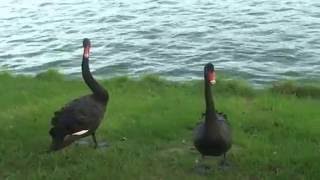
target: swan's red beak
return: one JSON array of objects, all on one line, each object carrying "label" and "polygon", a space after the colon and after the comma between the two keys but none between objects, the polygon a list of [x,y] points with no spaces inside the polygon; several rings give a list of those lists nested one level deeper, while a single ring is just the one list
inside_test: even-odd
[{"label": "swan's red beak", "polygon": [[90,50],[90,46],[86,46],[85,48],[84,46],[84,52],[83,56],[86,58],[89,58]]},{"label": "swan's red beak", "polygon": [[216,75],[215,71],[211,71],[213,72],[209,72],[208,75],[208,80],[212,85],[216,83]]}]

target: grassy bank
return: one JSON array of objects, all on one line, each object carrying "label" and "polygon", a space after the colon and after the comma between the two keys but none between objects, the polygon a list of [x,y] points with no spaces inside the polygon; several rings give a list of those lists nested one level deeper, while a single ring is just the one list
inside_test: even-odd
[{"label": "grassy bank", "polygon": [[[216,168],[212,173],[206,176],[201,176],[194,172],[193,167],[199,155],[192,147],[192,131],[199,119],[204,107],[202,82],[198,81],[183,83],[167,82],[151,76],[138,80],[133,80],[126,78],[116,78],[103,81],[103,85],[110,91],[111,98],[105,119],[97,132],[98,141],[107,141],[112,145],[108,148],[93,149],[91,144],[87,145],[73,145],[58,153],[48,154],[42,152],[48,148],[50,141],[48,131],[53,113],[67,102],[79,96],[89,93],[88,89],[81,80],[65,80],[63,76],[53,72],[39,74],[36,78],[21,76],[14,77],[8,74],[0,74],[0,179],[144,179],[148,180],[189,179],[320,179],[320,173],[320,100],[320,89],[312,86],[296,86],[291,83],[278,84],[271,89],[261,90],[254,90],[244,83],[220,80],[215,87],[216,102],[219,110],[227,113],[233,128],[234,145],[228,156],[229,160],[232,165],[230,169],[223,171]],[[211,158],[207,161],[214,167],[221,158]]]}]

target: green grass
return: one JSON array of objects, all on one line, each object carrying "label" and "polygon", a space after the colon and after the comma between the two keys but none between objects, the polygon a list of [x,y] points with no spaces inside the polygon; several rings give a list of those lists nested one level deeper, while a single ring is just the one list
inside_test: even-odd
[{"label": "green grass", "polygon": [[153,76],[148,76],[138,80],[134,80],[124,77],[109,79],[102,82],[104,86],[108,88],[111,96],[106,116],[97,132],[98,141],[107,141],[112,145],[108,148],[93,149],[91,145],[73,145],[59,152],[50,154],[43,153],[47,149],[51,140],[48,134],[52,113],[69,101],[79,96],[89,93],[88,89],[81,80],[66,80],[64,76],[51,71],[39,75],[33,78],[24,76],[13,76],[7,73],[0,74],[0,179],[119,179],[174,180],[181,179],[185,180],[204,179],[320,179],[320,173],[320,91],[318,87],[312,86],[298,86],[291,83],[279,83],[269,89],[255,90],[243,81],[228,81],[223,79],[217,82],[215,89],[215,97],[218,110],[226,113],[232,125],[234,142],[228,158],[232,166],[227,170],[219,170],[216,165],[221,158],[210,158],[206,161],[215,169],[209,175],[198,175],[193,169],[195,162],[199,157],[192,144],[193,127],[199,122],[200,115],[203,111],[204,105],[202,81],[196,81],[181,83],[165,81]]}]

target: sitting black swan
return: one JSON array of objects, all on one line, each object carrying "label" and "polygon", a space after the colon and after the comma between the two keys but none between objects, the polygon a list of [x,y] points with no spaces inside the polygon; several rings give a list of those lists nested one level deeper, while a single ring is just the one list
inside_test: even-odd
[{"label": "sitting black swan", "polygon": [[201,154],[203,159],[206,156],[219,156],[223,155],[224,157],[222,164],[223,166],[225,163],[227,150],[228,151],[231,147],[232,140],[231,135],[231,131],[227,119],[226,115],[222,113],[218,113],[215,109],[215,105],[212,96],[210,85],[215,83],[215,72],[214,67],[211,63],[207,63],[204,68],[204,82],[206,111],[203,115],[204,120],[199,125],[195,130],[194,146]]},{"label": "sitting black swan", "polygon": [[94,93],[87,95],[83,96],[70,102],[58,111],[54,113],[54,116],[51,121],[52,127],[49,132],[52,138],[51,150],[59,150],[69,145],[80,138],[85,137],[91,135],[95,145],[95,149],[97,147],[97,143],[95,135],[95,132],[104,116],[109,98],[109,95],[106,89],[103,88],[92,76],[89,67],[89,56],[91,44],[89,39],[83,39],[83,46],[84,50],[82,60],[82,76],[85,82],[90,89]]}]

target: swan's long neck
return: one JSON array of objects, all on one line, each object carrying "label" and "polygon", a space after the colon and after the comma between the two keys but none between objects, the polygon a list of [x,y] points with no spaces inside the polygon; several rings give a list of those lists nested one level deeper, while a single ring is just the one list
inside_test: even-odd
[{"label": "swan's long neck", "polygon": [[206,124],[212,123],[217,119],[215,111],[215,105],[212,96],[212,94],[209,82],[206,75],[205,76],[205,82],[204,80],[205,86],[205,90],[204,95],[205,93],[206,112],[206,116],[205,120]]},{"label": "swan's long neck", "polygon": [[99,100],[105,103],[108,101],[109,97],[109,95],[106,89],[103,88],[93,77],[90,71],[89,64],[89,57],[85,57],[85,55],[83,55],[82,66],[82,76],[84,80],[87,85],[91,90],[93,93],[98,99]]}]

